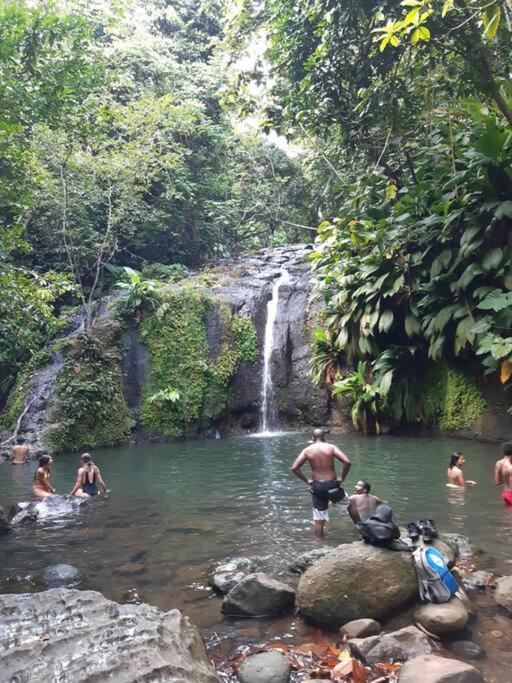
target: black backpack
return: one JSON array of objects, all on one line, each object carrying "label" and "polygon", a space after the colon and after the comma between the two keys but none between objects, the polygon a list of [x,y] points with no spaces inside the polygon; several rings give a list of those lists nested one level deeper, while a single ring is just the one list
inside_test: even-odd
[{"label": "black backpack", "polygon": [[377,507],[375,514],[366,521],[356,524],[357,529],[363,541],[376,545],[389,546],[392,541],[400,538],[400,529],[392,520],[392,510],[388,505],[382,504]]}]

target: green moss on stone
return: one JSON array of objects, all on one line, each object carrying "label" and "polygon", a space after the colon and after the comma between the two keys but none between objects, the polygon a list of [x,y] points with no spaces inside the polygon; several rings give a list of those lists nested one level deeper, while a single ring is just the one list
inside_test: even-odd
[{"label": "green moss on stone", "polygon": [[122,388],[121,358],[118,349],[107,346],[100,340],[83,335],[72,341],[66,350],[64,363],[56,381],[54,402],[50,411],[50,419],[53,425],[45,434],[45,443],[53,452],[74,451],[83,449],[118,445],[125,442],[134,423],[130,412],[124,400]]},{"label": "green moss on stone", "polygon": [[440,363],[431,366],[426,372],[421,384],[421,390],[428,419],[439,429],[454,431],[469,428],[482,413],[485,409],[486,403],[477,384],[460,370],[445,363]]},{"label": "green moss on stone", "polygon": [[[231,310],[227,304],[221,304],[218,312],[222,337],[220,351],[216,357],[211,357],[208,350],[205,322],[206,313],[214,305],[206,295],[191,288],[184,288],[179,291],[168,292],[160,309],[144,321],[141,330],[141,339],[148,349],[150,356],[150,374],[144,391],[140,419],[143,426],[156,433],[171,437],[182,437],[192,425],[211,421],[225,412],[229,405],[230,395],[230,383],[242,360],[255,361],[258,355],[256,330],[250,318],[232,317]],[[166,399],[166,395],[173,396],[172,400]]]},{"label": "green moss on stone", "polygon": [[15,428],[17,421],[23,410],[28,396],[33,386],[34,380],[34,370],[27,365],[24,369],[19,371],[15,383],[10,392],[4,408],[0,416],[0,429],[5,430],[12,430]]}]

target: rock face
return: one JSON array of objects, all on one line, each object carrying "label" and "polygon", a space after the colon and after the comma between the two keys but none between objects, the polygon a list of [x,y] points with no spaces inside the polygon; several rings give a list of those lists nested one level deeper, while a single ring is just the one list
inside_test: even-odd
[{"label": "rock face", "polygon": [[297,595],[298,602],[301,612],[305,618],[321,624],[339,626],[351,620],[363,618],[379,619],[399,607],[413,600],[417,595],[417,578],[408,553],[398,552],[384,549],[361,542],[356,542],[339,546],[307,570],[300,580]]},{"label": "rock face", "polygon": [[478,670],[471,666],[460,661],[429,655],[425,655],[412,659],[404,664],[400,671],[398,683],[484,683],[484,679]]},{"label": "rock face", "polygon": [[438,604],[428,603],[420,606],[414,613],[414,619],[422,626],[430,632],[438,635],[460,630],[465,626],[468,620],[469,616],[468,612],[463,602],[454,596],[449,602],[442,604]]},{"label": "rock face", "polygon": [[496,580],[496,588],[494,596],[497,604],[503,607],[510,612],[512,612],[512,576],[505,576]]},{"label": "rock face", "polygon": [[237,673],[237,677],[240,683],[288,683],[291,669],[290,661],[282,653],[275,651],[270,651],[249,656],[240,666]]},{"label": "rock face", "polygon": [[[427,637],[416,627],[410,626],[391,633],[365,638],[356,638],[349,640],[349,645],[355,656],[363,660],[369,665],[388,660],[406,661],[415,657],[432,652],[432,647]],[[423,679],[417,679],[417,683]]]},{"label": "rock face", "polygon": [[380,623],[372,619],[358,619],[344,624],[340,629],[340,636],[345,636],[350,639],[355,638],[361,638],[380,634],[381,628]]},{"label": "rock face", "polygon": [[222,605],[222,612],[227,615],[252,616],[280,615],[293,608],[295,600],[295,591],[287,585],[263,573],[254,573],[248,575],[233,588],[224,599]]},{"label": "rock face", "polygon": [[41,573],[39,581],[47,588],[70,587],[76,587],[80,582],[80,573],[75,567],[65,564],[56,564],[48,567]]},{"label": "rock face", "polygon": [[127,683],[131,681],[167,681],[177,683],[218,683],[218,679],[210,667],[198,632],[177,609],[166,613],[148,605],[122,605],[109,601],[97,592],[60,589],[52,589],[39,594],[0,595],[0,662],[3,680],[35,681],[40,680],[63,680],[77,682],[96,680],[108,680],[114,683]]}]

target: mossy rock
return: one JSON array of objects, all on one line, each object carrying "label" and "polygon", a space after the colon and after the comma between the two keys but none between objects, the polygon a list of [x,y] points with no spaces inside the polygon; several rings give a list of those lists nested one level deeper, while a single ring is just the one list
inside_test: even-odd
[{"label": "mossy rock", "polygon": [[428,419],[438,429],[450,431],[457,431],[470,428],[485,410],[486,403],[481,391],[476,382],[459,368],[443,363],[438,363],[430,367],[426,372],[421,383],[421,390]]},{"label": "mossy rock", "polygon": [[327,555],[313,564],[302,576],[298,585],[297,600],[301,613],[306,619],[322,625],[336,627],[355,619],[368,618],[378,620],[388,615],[396,609],[414,600],[418,593],[416,573],[411,563],[410,554],[381,548],[360,541],[349,544],[340,545]]}]

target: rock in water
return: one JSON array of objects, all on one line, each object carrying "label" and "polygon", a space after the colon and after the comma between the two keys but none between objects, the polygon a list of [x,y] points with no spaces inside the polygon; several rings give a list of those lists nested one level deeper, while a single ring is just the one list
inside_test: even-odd
[{"label": "rock in water", "polygon": [[400,671],[398,683],[484,683],[484,679],[478,670],[471,666],[459,661],[431,655],[426,655],[415,658],[405,663]]},{"label": "rock in water", "polygon": [[372,619],[359,619],[348,622],[340,628],[340,635],[341,637],[345,636],[350,639],[353,638],[359,638],[377,635],[381,632],[381,627],[380,623]]},{"label": "rock in water", "polygon": [[480,570],[481,571],[470,572],[466,573],[462,578],[462,582],[467,591],[471,591],[482,590],[489,586],[493,581],[493,575],[491,572]]},{"label": "rock in water", "polygon": [[494,596],[496,603],[512,613],[512,576],[504,576],[496,580],[496,588]]},{"label": "rock in water", "polygon": [[311,566],[320,559],[326,556],[333,549],[329,548],[317,548],[304,553],[296,558],[288,567],[291,572],[302,574]]},{"label": "rock in water", "polygon": [[[406,661],[415,657],[432,652],[432,647],[427,637],[416,627],[410,626],[391,633],[364,638],[356,638],[349,640],[349,645],[355,656],[363,660],[370,665],[383,661],[390,660]],[[419,683],[420,679],[415,682]]]},{"label": "rock in water", "polygon": [[248,574],[255,571],[256,567],[253,561],[247,558],[237,557],[221,564],[214,568],[209,577],[209,584],[220,594],[225,595]]},{"label": "rock in water", "polygon": [[52,589],[39,594],[0,595],[0,661],[2,680],[37,681],[51,681],[64,680],[79,683],[92,680],[125,683],[132,681],[171,681],[193,683],[218,683],[218,679],[210,667],[198,632],[177,609],[165,613],[149,605],[122,605],[109,601],[98,592],[61,589]]},{"label": "rock in water", "polygon": [[279,652],[275,651],[271,652],[270,651],[249,656],[240,666],[237,673],[237,677],[241,683],[288,683],[291,669],[290,663],[286,656]]},{"label": "rock in water", "polygon": [[430,632],[438,635],[460,630],[465,626],[469,618],[469,614],[463,602],[454,596],[449,602],[441,604],[428,603],[420,606],[414,613],[414,619],[423,627]]},{"label": "rock in water", "polygon": [[450,644],[450,648],[453,653],[459,657],[465,659],[473,659],[475,660],[485,658],[485,651],[477,644],[471,641],[460,640],[462,641],[455,641]]},{"label": "rock in water", "polygon": [[333,626],[339,626],[349,621],[361,618],[379,619],[397,608],[414,599],[417,595],[417,578],[409,554],[380,548],[363,542],[355,542],[338,546],[325,557],[314,564],[304,573],[299,582],[297,595],[299,607],[304,617],[318,623]]},{"label": "rock in water", "polygon": [[75,567],[65,564],[56,564],[48,567],[42,572],[39,578],[40,582],[47,588],[74,587],[80,583],[80,573]]},{"label": "rock in water", "polygon": [[6,511],[1,505],[0,508],[0,534],[4,533],[9,530],[10,525],[9,523],[9,519]]},{"label": "rock in water", "polygon": [[474,549],[469,538],[460,534],[452,533],[445,533],[440,535],[440,540],[450,546],[455,551],[455,559],[469,559],[474,553]]},{"label": "rock in water", "polygon": [[295,601],[295,591],[287,585],[261,572],[248,575],[233,588],[224,599],[222,605],[222,612],[227,615],[252,616],[280,615],[292,609]]}]

